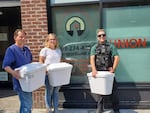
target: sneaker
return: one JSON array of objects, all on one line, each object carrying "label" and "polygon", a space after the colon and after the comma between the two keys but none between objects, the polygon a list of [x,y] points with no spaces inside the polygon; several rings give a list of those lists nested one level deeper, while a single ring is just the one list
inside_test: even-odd
[{"label": "sneaker", "polygon": [[59,113],[59,111],[58,110],[54,110],[53,113]]},{"label": "sneaker", "polygon": [[46,113],[52,113],[52,112],[50,108],[46,108]]}]

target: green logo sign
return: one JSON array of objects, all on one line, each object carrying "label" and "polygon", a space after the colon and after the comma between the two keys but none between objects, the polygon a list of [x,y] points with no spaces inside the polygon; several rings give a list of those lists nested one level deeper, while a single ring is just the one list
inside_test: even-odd
[{"label": "green logo sign", "polygon": [[71,36],[73,36],[73,32],[74,32],[71,28],[74,23],[77,23],[75,27],[76,27],[77,30],[78,28],[77,32],[78,36],[82,35],[83,31],[84,33],[85,28],[85,24],[84,21],[79,17],[76,16],[69,18],[66,23],[66,27],[65,25],[67,33]]}]

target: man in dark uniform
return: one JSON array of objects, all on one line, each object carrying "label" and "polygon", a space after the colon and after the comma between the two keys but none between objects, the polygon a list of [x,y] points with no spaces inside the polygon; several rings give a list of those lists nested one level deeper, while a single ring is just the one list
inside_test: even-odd
[{"label": "man in dark uniform", "polygon": [[[98,43],[94,45],[91,49],[90,58],[90,62],[92,69],[92,76],[95,77],[96,77],[97,71],[108,71],[112,73],[114,73],[119,63],[119,55],[117,51],[117,50],[114,45],[113,45],[108,42],[107,42],[106,38],[106,34],[104,30],[105,29],[98,29],[97,32],[97,37]],[[115,79],[114,77],[113,90],[111,96],[110,94],[111,98],[114,112],[116,113],[120,113],[119,110],[119,101],[117,97],[118,96],[117,93],[117,84]],[[97,108],[96,113],[102,113],[103,111],[103,106],[104,96],[102,95],[98,95],[99,99],[97,104]]]}]

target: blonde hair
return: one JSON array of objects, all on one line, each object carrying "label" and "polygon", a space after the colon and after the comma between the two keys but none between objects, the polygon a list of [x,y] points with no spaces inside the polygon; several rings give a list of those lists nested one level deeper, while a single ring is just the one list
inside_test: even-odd
[{"label": "blonde hair", "polygon": [[50,47],[49,41],[51,37],[54,37],[56,40],[56,44],[55,48],[59,48],[59,45],[58,40],[56,34],[52,33],[48,34],[48,35],[45,40],[45,47],[51,48]]},{"label": "blonde hair", "polygon": [[97,34],[101,31],[105,33],[105,30],[103,29],[97,29],[96,31],[96,35]]}]

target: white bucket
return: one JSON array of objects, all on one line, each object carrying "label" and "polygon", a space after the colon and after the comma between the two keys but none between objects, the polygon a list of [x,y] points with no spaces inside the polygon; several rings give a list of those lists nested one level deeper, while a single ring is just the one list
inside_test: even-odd
[{"label": "white bucket", "polygon": [[98,71],[98,75],[97,73],[96,77],[93,77],[91,72],[89,73],[87,73],[88,78],[91,91],[91,93],[93,93],[103,95],[110,95],[112,92],[114,78],[115,74],[113,73],[111,73],[107,71]]},{"label": "white bucket", "polygon": [[72,68],[73,66],[71,64],[63,62],[58,63],[50,64],[48,67],[47,65],[48,75],[50,85],[55,86],[53,87],[59,86],[66,85],[70,83],[71,74]]},{"label": "white bucket", "polygon": [[15,69],[15,70],[19,70],[19,72],[22,78],[20,79],[19,80],[22,90],[26,92],[34,92],[32,91],[36,90],[41,87],[44,86],[45,82],[46,68],[46,66],[45,65],[38,62],[33,62],[28,64],[27,64]]}]

